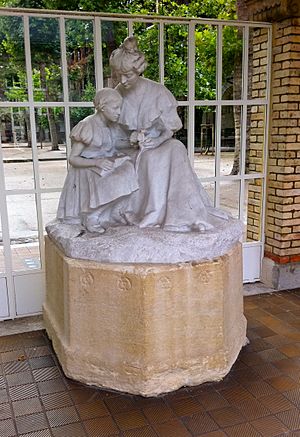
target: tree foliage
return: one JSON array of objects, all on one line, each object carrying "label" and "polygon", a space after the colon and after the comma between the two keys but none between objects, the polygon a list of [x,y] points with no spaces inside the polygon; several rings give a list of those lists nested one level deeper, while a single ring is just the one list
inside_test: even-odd
[{"label": "tree foliage", "polygon": [[[29,8],[69,10],[91,12],[114,12],[118,13],[177,16],[231,19],[235,19],[235,0],[109,0],[37,0],[2,0],[3,5],[8,6]],[[67,50],[69,66],[69,84],[76,84],[71,90],[71,100],[80,100],[87,95],[84,91],[85,87],[90,87],[94,82],[94,68],[92,26],[91,20],[67,20]],[[58,23],[50,19],[34,18],[30,20],[31,38],[31,50],[34,55],[34,68],[39,69],[41,73],[41,82],[46,81],[42,63],[49,69],[48,74],[48,97],[52,100],[62,92],[62,84],[58,69],[54,67],[59,65],[60,53]],[[165,82],[178,99],[187,99],[187,42],[188,36],[187,25],[166,25],[165,40],[165,57],[164,61],[165,77]],[[216,27],[212,25],[198,25],[196,29],[196,75],[195,79],[196,89],[196,98],[205,100],[215,98],[216,88]],[[138,36],[141,49],[146,52],[149,65],[145,75],[155,80],[159,80],[158,53],[158,25],[135,24],[135,32]],[[127,31],[125,22],[105,21],[102,27],[104,77],[108,77],[110,73],[108,60],[111,53],[120,43],[126,35]],[[224,29],[223,74],[224,79],[232,77],[232,61],[236,52],[241,50],[240,42],[236,36],[236,29],[229,27]],[[10,29],[6,29],[6,36],[2,40],[2,51],[16,59],[18,50],[18,41],[22,41],[22,26],[16,26],[10,18]],[[85,50],[85,64],[83,69],[83,62],[72,62],[72,57],[81,50]],[[9,39],[13,37],[13,45]]]},{"label": "tree foliage", "polygon": [[[235,0],[96,0],[0,0],[2,6],[28,8],[136,14],[229,19],[236,19]],[[30,17],[30,28],[34,97],[35,101],[63,101],[62,73],[60,62],[61,52],[57,19]],[[95,91],[95,77],[93,27],[92,20],[70,19],[66,18],[66,45],[68,68],[69,95],[71,101],[91,101]],[[22,101],[27,100],[27,90],[22,22],[19,17],[0,17],[0,54],[4,68],[0,69],[0,99]],[[166,85],[178,100],[186,100],[188,89],[188,72],[187,63],[188,41],[188,29],[185,24],[165,24],[164,68]],[[208,100],[216,98],[216,57],[217,27],[209,24],[197,24],[195,32],[196,51],[195,86],[196,100]],[[141,50],[145,52],[149,65],[144,76],[159,81],[159,29],[157,24],[143,22],[134,24],[134,32],[137,36]],[[236,28],[225,25],[223,33],[223,88],[233,87],[234,60],[242,51],[241,37]],[[102,22],[102,46],[104,81],[105,86],[110,75],[109,64],[109,56],[127,35],[127,25],[125,20],[121,22],[107,20]],[[61,113],[60,109],[50,110],[47,114],[50,131],[52,131]],[[75,122],[90,112],[90,108],[73,108],[72,112]],[[55,142],[55,133],[51,132],[52,142]]]}]

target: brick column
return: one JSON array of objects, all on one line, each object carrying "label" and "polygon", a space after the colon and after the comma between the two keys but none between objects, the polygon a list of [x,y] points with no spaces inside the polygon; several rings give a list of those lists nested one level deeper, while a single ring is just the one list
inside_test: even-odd
[{"label": "brick column", "polygon": [[300,0],[238,0],[239,18],[256,21],[269,21],[273,22],[271,98],[270,133],[270,141],[268,147],[267,203],[265,231],[265,250],[262,268],[262,280],[268,285],[279,290],[300,287]]},{"label": "brick column", "polygon": [[[267,76],[267,67],[268,29],[264,28],[258,28],[250,31],[249,40],[249,72],[248,95],[252,98],[266,98]],[[248,174],[253,173],[259,173],[263,172],[264,159],[265,127],[266,115],[265,107],[261,105],[252,105],[248,111],[247,117],[248,133],[246,140],[246,170]],[[247,241],[257,241],[261,239],[261,227],[263,188],[261,179],[254,179],[248,181],[248,199],[247,222]]]}]

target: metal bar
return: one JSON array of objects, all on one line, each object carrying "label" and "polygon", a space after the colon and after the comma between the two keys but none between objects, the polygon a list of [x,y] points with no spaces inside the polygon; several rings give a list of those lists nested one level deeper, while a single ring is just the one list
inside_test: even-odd
[{"label": "metal bar", "polygon": [[30,43],[29,16],[24,16],[24,33],[25,51],[26,67],[28,90],[28,99],[30,104],[29,111],[31,131],[32,154],[33,164],[33,169],[35,185],[36,190],[35,197],[38,228],[38,234],[40,254],[41,258],[42,258],[43,236],[42,206],[41,203],[40,182],[39,171],[39,165],[37,149],[36,132],[35,113],[35,109],[33,104],[34,100],[34,94],[32,78],[31,52]]},{"label": "metal bar", "polygon": [[262,247],[262,242],[258,241],[254,241],[250,242],[244,241],[243,244],[244,247]]},{"label": "metal bar", "polygon": [[1,102],[0,103],[0,107],[17,107],[29,107],[29,103],[27,102],[13,102],[7,101],[3,101]]},{"label": "metal bar", "polygon": [[242,72],[242,95],[243,103],[241,109],[241,122],[240,145],[240,169],[241,179],[239,209],[239,215],[240,219],[243,219],[244,208],[245,194],[245,181],[244,177],[245,173],[246,156],[247,136],[247,111],[248,107],[247,103],[248,91],[248,83],[249,73],[248,75],[249,68],[248,64],[249,48],[249,28],[245,26],[244,33],[243,43]]},{"label": "metal bar", "polygon": [[103,68],[102,45],[102,32],[101,21],[99,17],[95,17],[94,24],[94,56],[95,70],[95,74],[96,90],[99,90],[103,88]]},{"label": "metal bar", "polygon": [[164,84],[164,73],[165,75],[164,66],[164,24],[165,23],[161,22],[159,24],[159,75],[160,83],[163,84]]},{"label": "metal bar", "polygon": [[[187,106],[191,104],[198,106],[214,106],[222,104],[222,106],[243,105],[241,104],[246,103],[249,105],[267,105],[268,101],[265,99],[248,99],[245,101],[241,99],[237,100],[200,100],[182,101],[178,101],[179,106]],[[93,103],[85,101],[73,101],[65,102],[61,101],[53,102],[39,102],[37,101],[33,103],[33,107],[58,107],[56,106],[65,107],[93,107]],[[0,107],[29,107],[29,102],[18,102],[2,101],[0,103]]]},{"label": "metal bar", "polygon": [[13,274],[12,257],[10,241],[8,212],[7,205],[7,201],[5,193],[5,178],[3,158],[1,132],[0,134],[0,167],[3,171],[0,171],[0,210],[1,214],[2,234],[3,244],[4,258],[5,272],[7,287],[7,293],[9,317],[14,318],[16,317],[16,301],[14,284],[13,279]]},{"label": "metal bar", "polygon": [[[100,17],[107,20],[122,20],[127,19],[143,21],[162,21],[178,23],[179,22],[183,22],[187,24],[191,22],[203,24],[222,24],[223,20],[219,19],[180,17],[173,16],[172,19],[166,16],[158,15],[148,16],[150,15],[108,13],[102,12],[87,12],[77,11],[51,10],[45,10],[30,8],[0,8],[0,15],[22,15],[26,14],[31,16],[36,15],[43,17],[49,17],[58,18],[61,16],[66,16],[79,19],[88,19],[91,17]],[[246,21],[226,20],[227,25],[242,26],[249,23],[253,27],[270,27],[270,23],[254,21],[250,23]]]},{"label": "metal bar", "polygon": [[69,155],[70,147],[69,132],[70,134],[70,122],[69,105],[68,107],[69,99],[69,95],[68,72],[67,57],[66,44],[65,21],[65,17],[61,17],[59,22],[60,26],[60,36],[61,58],[62,71],[63,83],[63,99],[66,104],[64,108],[64,122],[65,126],[66,146],[66,150],[67,156]]},{"label": "metal bar", "polygon": [[194,101],[195,97],[195,24],[190,22],[188,30],[188,100],[189,104],[188,117],[188,155],[192,165],[194,165],[194,157],[195,135],[195,109],[194,105],[191,105],[191,101]]},{"label": "metal bar", "polygon": [[[218,104],[216,106],[215,129],[215,174],[216,178],[215,191],[215,206],[218,207],[220,206],[220,174],[221,152],[221,130],[222,112],[222,108],[220,103]],[[217,79],[216,77],[217,85],[217,99],[221,103],[222,97],[222,49],[223,45],[222,40],[222,32],[223,26],[218,24],[217,33],[217,44],[216,48],[217,52],[216,54],[217,64]]]},{"label": "metal bar", "polygon": [[[61,60],[61,67],[63,87],[63,100],[66,105],[69,101],[69,96],[68,75],[67,55],[66,52],[66,44],[65,23],[65,19],[61,16],[59,20],[60,38]],[[47,103],[49,102],[44,102]]]},{"label": "metal bar", "polygon": [[133,36],[134,32],[133,26],[133,22],[132,20],[128,20],[128,36]]}]

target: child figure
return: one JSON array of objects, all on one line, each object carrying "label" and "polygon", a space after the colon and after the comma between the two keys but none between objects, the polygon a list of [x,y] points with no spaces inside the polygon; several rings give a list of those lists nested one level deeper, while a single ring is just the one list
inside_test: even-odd
[{"label": "child figure", "polygon": [[138,189],[138,185],[133,163],[130,157],[117,153],[114,142],[114,130],[120,114],[122,98],[116,90],[109,88],[104,88],[97,92],[94,101],[96,113],[85,118],[76,125],[71,132],[72,147],[69,159],[70,166],[60,198],[57,214],[57,218],[67,223],[82,224],[88,231],[102,233],[109,226],[127,223],[122,214],[122,205],[127,196]]}]

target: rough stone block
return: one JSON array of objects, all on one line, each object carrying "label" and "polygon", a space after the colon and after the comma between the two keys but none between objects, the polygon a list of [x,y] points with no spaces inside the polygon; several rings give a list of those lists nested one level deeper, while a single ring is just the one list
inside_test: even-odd
[{"label": "rough stone block", "polygon": [[50,239],[46,237],[46,269],[47,291],[44,307],[45,325],[61,364],[67,376],[83,382],[146,396],[156,395],[174,390],[182,386],[196,385],[208,381],[220,380],[228,373],[246,340],[246,322],[243,312],[241,246],[238,242],[227,254],[212,260],[195,263],[161,264],[110,264],[67,258]]}]

